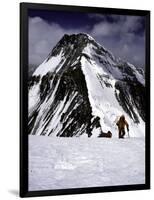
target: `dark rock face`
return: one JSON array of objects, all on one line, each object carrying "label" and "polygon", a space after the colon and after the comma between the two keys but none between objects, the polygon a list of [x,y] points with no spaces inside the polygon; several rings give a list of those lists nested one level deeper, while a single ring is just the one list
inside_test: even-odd
[{"label": "dark rock face", "polygon": [[[57,109],[61,101],[65,101],[63,107],[67,104],[66,103],[70,101],[69,108],[68,106],[67,111],[63,112],[63,108],[61,110],[61,116],[60,121],[62,124],[62,128],[57,134],[57,136],[64,137],[70,137],[75,136],[80,129],[80,133],[78,136],[86,133],[90,138],[91,132],[94,127],[100,127],[100,123],[98,118],[94,118],[93,122],[91,122],[92,117],[92,109],[89,101],[87,88],[84,75],[82,71],[80,65],[74,69],[70,69],[64,70],[62,74],[56,75],[52,78],[55,86],[59,80],[59,84],[55,94],[54,100],[50,106],[49,105],[48,111],[44,117],[43,115],[45,125],[42,131],[42,135],[46,135],[46,129],[49,125],[49,124],[53,117],[54,110]],[[43,76],[41,81],[40,88],[40,95],[41,105],[45,99],[46,95],[49,99],[52,92],[49,85],[50,79],[48,73],[47,75]],[[33,127],[35,121],[39,110],[39,105],[36,111],[30,116],[29,120],[30,122],[28,127]],[[37,126],[39,129],[39,121],[38,124],[35,124],[35,127],[32,132],[32,128],[30,130],[31,134],[36,134]],[[52,135],[53,130],[51,129],[48,135]],[[73,96],[73,101],[72,99]]]},{"label": "dark rock face", "polygon": [[[87,88],[85,83],[85,79],[80,67],[76,68],[78,69],[72,70],[66,70],[61,77],[60,80],[58,88],[56,92],[54,101],[51,107],[51,110],[49,110],[49,116],[51,112],[52,114],[52,110],[56,109],[56,105],[66,97],[67,97],[65,103],[69,102],[67,101],[71,101],[71,102],[67,110],[67,112],[63,112],[61,116],[60,120],[62,124],[62,130],[64,131],[60,131],[57,135],[57,136],[66,137],[73,137],[82,126],[81,134],[84,132],[89,133],[91,114],[91,108],[88,97]],[[72,101],[69,99],[71,99],[74,94],[74,97]],[[70,119],[72,119],[71,123],[70,124]],[[52,134],[52,131],[49,133]],[[82,82],[83,84],[80,83]],[[75,106],[78,105],[77,107]],[[73,108],[76,107],[75,109]]]},{"label": "dark rock face", "polygon": [[29,81],[28,85],[29,89],[35,84],[37,84],[40,80],[40,76],[32,76]]},{"label": "dark rock face", "polygon": [[119,90],[120,94],[119,92],[119,96],[115,93],[116,96],[118,101],[119,101],[119,103],[123,108],[128,115],[133,119],[135,123],[139,123],[139,120],[137,116],[135,111],[134,110],[134,101],[132,102],[129,97],[130,96],[129,94],[129,90],[127,89],[126,91],[125,88],[130,88],[129,87],[128,84],[124,82],[118,81],[117,81],[115,85],[115,88]]},{"label": "dark rock face", "polygon": [[40,87],[40,98],[41,100],[45,99],[50,89],[50,74],[48,73],[42,77]]},{"label": "dark rock face", "polygon": [[123,80],[116,81],[115,88],[119,90],[119,95],[115,92],[116,97],[120,104],[128,115],[129,115],[132,120],[133,118],[134,123],[139,123],[139,120],[135,110],[136,109],[139,115],[142,119],[144,122],[145,120],[145,86],[139,82],[135,76],[134,76],[133,72],[129,66],[125,66],[125,64],[122,68],[122,69],[124,76]]},{"label": "dark rock face", "polygon": [[[83,57],[90,62],[90,58],[88,54],[82,52],[85,47],[89,44],[92,44],[94,52],[94,56],[103,65],[107,66],[107,71],[109,74],[99,75],[97,76],[100,82],[104,87],[111,88],[113,87],[108,80],[110,79],[110,75],[112,71],[109,66],[109,61],[103,60],[103,56],[106,56],[114,62],[116,62],[115,58],[106,50],[85,34],[80,34],[76,35],[74,34],[70,36],[64,34],[63,38],[58,43],[49,55],[47,61],[53,56],[58,55],[62,50],[63,54],[63,60],[61,60],[62,65],[59,70],[60,71],[49,72],[41,77],[39,76],[32,76],[29,82],[29,89],[31,89],[34,85],[39,84],[39,96],[40,100],[33,111],[29,115],[29,134],[35,135],[43,124],[40,135],[46,135],[50,136],[56,132],[56,136],[63,137],[79,136],[85,133],[90,137],[92,134],[92,130],[99,128],[101,131],[100,118],[92,115],[92,109],[89,98],[87,85],[85,77],[81,68],[81,58]],[[139,119],[136,110],[137,110],[140,117],[145,121],[145,86],[139,82],[134,74],[134,72],[127,63],[121,62],[114,66],[115,68],[120,69],[120,71],[123,75],[123,79],[118,79],[115,84],[115,95],[119,103],[123,109],[135,123],[139,123]],[[50,123],[55,121],[56,124],[58,119],[61,124],[61,128],[57,126],[52,128]],[[120,92],[117,94],[117,90]]]}]

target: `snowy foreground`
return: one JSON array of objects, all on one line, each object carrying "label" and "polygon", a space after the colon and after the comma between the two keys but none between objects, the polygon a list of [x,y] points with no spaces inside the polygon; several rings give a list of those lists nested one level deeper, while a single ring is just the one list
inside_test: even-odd
[{"label": "snowy foreground", "polygon": [[131,138],[121,139],[115,138],[111,139],[103,138],[57,138],[42,136],[31,136],[30,134],[29,139],[29,191],[40,190],[56,189],[73,188],[85,187],[106,186],[121,185],[136,184],[145,184],[145,143],[144,138]]}]

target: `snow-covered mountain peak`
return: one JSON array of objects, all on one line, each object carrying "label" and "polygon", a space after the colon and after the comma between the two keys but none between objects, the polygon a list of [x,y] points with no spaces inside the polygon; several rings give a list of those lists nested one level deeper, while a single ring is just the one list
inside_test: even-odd
[{"label": "snow-covered mountain peak", "polygon": [[62,45],[66,45],[67,43],[67,45],[71,44],[75,45],[74,44],[82,45],[81,44],[89,43],[96,40],[93,39],[95,38],[93,38],[89,35],[85,33],[80,33],[76,34],[69,34],[71,35],[66,34],[63,36],[61,40],[60,40],[56,46]]},{"label": "snow-covered mountain peak", "polygon": [[[110,52],[98,43],[90,36],[84,33],[79,34],[65,35],[62,38],[53,49],[44,62],[37,68],[32,77],[29,84],[29,133],[32,134],[42,135],[40,134],[68,137],[79,136],[85,133],[89,136],[94,135],[98,135],[101,131],[110,131],[115,132],[116,128],[115,122],[117,117],[124,114],[135,130],[140,130],[140,133],[144,131],[145,111],[145,105],[144,101],[145,97],[145,93],[144,74],[142,70],[138,70],[134,65],[117,58]],[[136,132],[134,135],[138,135]]]},{"label": "snow-covered mountain peak", "polygon": [[71,67],[78,63],[81,59],[82,55],[83,56],[90,61],[94,61],[96,62],[96,66],[101,66],[101,67],[104,71],[105,72],[109,74],[114,78],[118,80],[121,80],[126,78],[132,81],[132,80],[136,79],[143,84],[144,84],[144,75],[142,70],[138,70],[135,66],[118,58],[118,59],[109,51],[97,42],[92,37],[85,33],[81,33],[77,34],[70,34],[72,35],[65,34],[62,38],[53,49],[42,64],[37,68],[33,75],[38,76],[38,75],[42,76],[49,72],[59,71],[64,63],[67,64],[69,59],[69,67]]},{"label": "snow-covered mountain peak", "polygon": [[47,57],[43,62],[44,63],[40,64],[33,74],[33,76],[41,76],[41,77],[49,72],[55,72],[55,68],[57,72],[65,62],[67,64],[69,59],[69,67],[73,66],[80,61],[82,56],[83,56],[92,60],[101,60],[105,60],[102,62],[106,62],[106,60],[111,60],[110,62],[111,64],[116,61],[115,57],[108,51],[102,46],[98,43],[92,37],[85,33],[80,33],[78,34],[67,35],[66,33],[53,49]]},{"label": "snow-covered mountain peak", "polygon": [[91,42],[96,43],[94,39],[90,36],[88,34],[82,33],[78,33],[80,34],[70,34],[72,35],[65,34],[60,40],[55,47],[54,47],[45,60],[36,70],[33,75],[37,76],[40,75],[40,76],[45,75],[48,71],[53,72],[57,67],[59,68],[61,64],[66,61],[66,59],[73,56],[77,61],[79,57],[82,56],[82,52],[86,46],[88,46]]}]

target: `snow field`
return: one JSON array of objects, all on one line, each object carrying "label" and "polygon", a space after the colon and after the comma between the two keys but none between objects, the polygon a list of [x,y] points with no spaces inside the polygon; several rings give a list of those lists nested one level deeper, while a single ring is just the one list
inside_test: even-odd
[{"label": "snow field", "polygon": [[35,136],[29,135],[29,191],[41,190],[56,189],[75,188],[88,187],[109,186],[118,185],[141,184],[145,184],[145,143],[144,138],[132,138],[120,139],[114,138],[110,139],[104,138],[88,138],[82,137],[76,138],[60,138],[41,136]]}]

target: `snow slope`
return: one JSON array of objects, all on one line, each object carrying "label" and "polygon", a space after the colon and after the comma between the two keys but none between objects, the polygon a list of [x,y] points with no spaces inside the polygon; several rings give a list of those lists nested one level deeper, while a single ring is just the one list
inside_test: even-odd
[{"label": "snow slope", "polygon": [[56,189],[88,187],[103,186],[123,185],[136,184],[145,184],[145,143],[144,138],[134,138],[121,140],[114,138],[112,139],[96,138],[59,138],[40,136],[33,136],[29,135],[29,191],[41,190]]},{"label": "snow slope", "polygon": [[49,59],[45,59],[45,61],[40,65],[39,66],[35,71],[35,72],[32,74],[36,76],[40,75],[42,76],[44,75],[50,71],[54,71],[60,64],[63,60],[62,59],[62,52],[60,52],[60,54],[56,56],[53,56],[51,59],[47,60]]},{"label": "snow slope", "polygon": [[[81,59],[83,73],[84,73],[87,85],[89,98],[92,108],[92,112],[93,116],[99,116],[100,118],[100,122],[102,130],[105,132],[111,131],[113,135],[113,137],[117,137],[116,136],[117,129],[116,122],[121,115],[124,114],[127,120],[130,127],[130,133],[131,137],[141,137],[145,136],[145,123],[137,113],[137,117],[139,118],[140,123],[139,124],[135,124],[119,103],[115,95],[115,91],[116,91],[118,95],[119,91],[115,88],[115,84],[118,79],[122,79],[122,75],[120,71],[113,67],[112,72],[112,74],[108,72],[106,66],[103,66],[98,63],[97,62],[92,55],[93,55],[92,47],[89,47],[84,49],[84,53],[88,54],[90,58],[90,61],[83,57]],[[100,133],[96,130],[94,130],[92,136],[96,137]],[[106,84],[109,84],[109,87],[106,87]],[[110,76],[107,79],[106,76]],[[100,79],[101,76],[101,81]]]}]

